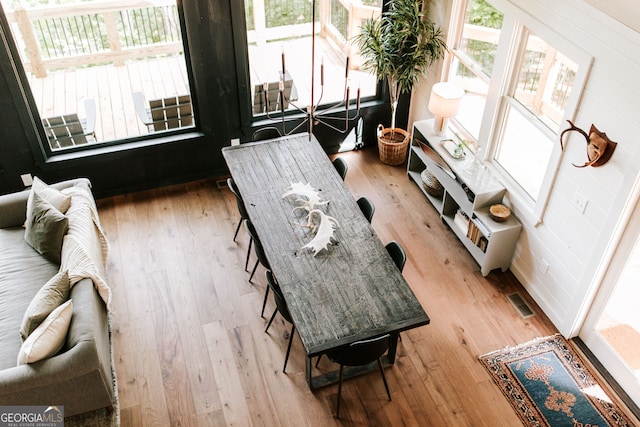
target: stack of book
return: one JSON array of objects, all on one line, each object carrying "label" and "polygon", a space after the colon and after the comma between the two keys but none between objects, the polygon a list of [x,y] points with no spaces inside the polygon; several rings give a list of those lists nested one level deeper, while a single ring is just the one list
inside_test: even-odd
[{"label": "stack of book", "polygon": [[490,230],[486,226],[479,218],[474,215],[470,218],[466,213],[458,209],[454,217],[454,223],[461,233],[466,235],[467,238],[472,241],[474,245],[478,246],[482,252],[486,252],[488,241],[491,234]]},{"label": "stack of book", "polygon": [[468,228],[466,236],[477,246],[484,252],[486,251],[488,240],[490,233],[484,224],[477,218],[473,217],[468,224]]}]

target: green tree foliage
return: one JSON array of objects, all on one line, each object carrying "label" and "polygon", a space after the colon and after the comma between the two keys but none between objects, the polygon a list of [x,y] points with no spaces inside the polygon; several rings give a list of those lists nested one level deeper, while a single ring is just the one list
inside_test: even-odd
[{"label": "green tree foliage", "polygon": [[[32,21],[36,36],[40,45],[41,55],[45,58],[53,58],[71,55],[78,55],[89,54],[109,50],[110,48],[103,13],[41,19]],[[181,37],[176,5],[144,8],[122,10],[116,13],[116,21],[120,44],[124,47],[133,47],[179,41]]]},{"label": "green tree foliage", "polygon": [[[470,0],[467,10],[467,15],[465,23],[493,29],[501,29],[503,20],[503,14],[492,6],[485,0]],[[465,52],[481,65],[482,69],[487,75],[491,75],[495,57],[496,49],[496,45],[494,44],[478,40],[468,40],[465,48]],[[471,76],[464,68],[459,70],[459,74],[463,75],[468,74]]]},{"label": "green tree foliage", "polygon": [[[265,16],[265,24],[266,28],[299,24],[304,23],[310,23],[312,19],[312,2],[309,0],[264,0]],[[254,9],[253,0],[245,0],[245,15],[247,31],[255,30],[254,19],[253,13]]]},{"label": "green tree foliage", "polygon": [[312,18],[312,2],[307,0],[265,0],[266,24],[267,28],[305,23],[311,22]]},{"label": "green tree foliage", "polygon": [[467,23],[481,26],[489,28],[500,29],[502,26],[503,18],[503,14],[492,6],[485,0],[473,0],[469,2]]}]

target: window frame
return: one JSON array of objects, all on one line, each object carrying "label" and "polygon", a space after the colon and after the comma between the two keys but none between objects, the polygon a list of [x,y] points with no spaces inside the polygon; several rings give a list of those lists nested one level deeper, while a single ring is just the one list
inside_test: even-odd
[{"label": "window frame", "polygon": [[[489,85],[489,89],[477,141],[466,132],[462,132],[464,136],[478,143],[483,149],[483,159],[491,172],[505,185],[513,208],[521,219],[535,226],[541,225],[561,163],[563,152],[558,141],[559,135],[566,120],[574,120],[591,68],[593,57],[563,37],[550,27],[518,8],[502,0],[487,1],[504,14],[503,22]],[[530,121],[550,136],[554,144],[543,177],[538,196],[534,201],[515,179],[511,177],[495,159],[496,152],[501,141],[501,137],[506,125],[506,117],[508,106],[529,115],[529,111],[510,95],[515,89],[522,57],[526,46],[526,35],[530,32],[537,35],[554,48],[573,61],[579,66],[557,135],[536,118]],[[452,9],[451,22],[453,44],[459,47],[468,0],[456,0]],[[452,74],[451,64],[456,57],[460,60],[460,53],[450,53],[445,59],[442,80],[448,80]],[[460,131],[460,126],[454,118],[453,123]],[[476,73],[479,69],[467,66]]]},{"label": "window frame", "polygon": [[[196,91],[190,90],[193,114],[194,126],[141,135],[89,144],[69,147],[59,150],[52,149],[37,105],[12,31],[3,8],[0,4],[0,40],[11,55],[9,63],[11,74],[15,75],[20,84],[16,99],[21,99],[27,109],[26,116],[24,122],[29,145],[37,165],[43,168],[50,169],[61,163],[67,164],[75,162],[84,162],[88,159],[100,156],[111,155],[120,158],[123,152],[140,149],[151,146],[169,144],[201,138],[204,134],[202,130],[201,117],[198,107]],[[194,78],[188,40],[188,33],[183,0],[176,0],[176,4],[180,26],[187,77],[192,88]]]}]

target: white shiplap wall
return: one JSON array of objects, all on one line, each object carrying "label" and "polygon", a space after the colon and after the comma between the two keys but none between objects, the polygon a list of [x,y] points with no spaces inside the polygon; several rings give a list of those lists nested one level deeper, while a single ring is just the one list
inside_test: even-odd
[{"label": "white shiplap wall", "polygon": [[[593,63],[574,123],[587,131],[592,123],[619,144],[612,159],[603,167],[578,169],[570,163],[582,164],[587,159],[584,138],[576,133],[569,139],[542,224],[537,226],[525,222],[511,269],[564,336],[574,335],[599,284],[598,273],[618,222],[640,169],[640,64],[640,34],[582,0],[494,0],[497,7],[521,9],[529,18],[543,23],[560,36],[593,56]],[[411,121],[426,118],[430,115],[426,108],[430,87],[438,79],[430,72],[427,80],[416,87],[412,99]],[[580,215],[571,204],[576,192],[582,193],[588,201],[585,213]],[[436,19],[450,8],[447,1],[432,3]],[[549,264],[549,270],[544,274],[542,267],[543,261]],[[628,2],[630,8],[635,9],[634,2]]]}]

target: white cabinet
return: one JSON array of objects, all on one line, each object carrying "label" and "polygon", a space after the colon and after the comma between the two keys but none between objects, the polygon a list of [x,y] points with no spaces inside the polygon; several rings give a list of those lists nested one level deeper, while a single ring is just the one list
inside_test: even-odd
[{"label": "white cabinet", "polygon": [[[407,169],[409,177],[420,187],[427,198],[436,209],[444,223],[448,225],[479,265],[483,276],[487,275],[492,269],[501,268],[503,272],[509,268],[522,225],[512,215],[506,222],[496,222],[489,216],[489,207],[493,204],[502,202],[506,190],[495,178],[487,168],[474,167],[474,154],[465,149],[467,155],[458,159],[453,156],[446,140],[454,136],[438,136],[433,133],[433,119],[415,122],[412,129],[411,142]],[[442,194],[434,194],[432,185],[429,192],[423,184],[422,173],[426,168],[443,188]],[[423,148],[421,143],[428,147]]]}]

